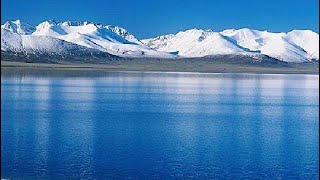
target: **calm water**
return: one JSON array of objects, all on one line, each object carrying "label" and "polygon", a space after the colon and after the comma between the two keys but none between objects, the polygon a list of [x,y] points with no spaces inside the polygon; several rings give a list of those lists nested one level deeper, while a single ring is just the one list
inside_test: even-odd
[{"label": "calm water", "polygon": [[307,75],[261,75],[219,74],[172,74],[150,73],[88,73],[43,71],[31,72],[25,71],[3,72],[1,78],[1,177],[12,179],[81,179],[134,178],[152,177],[156,178],[239,179],[251,178],[256,179],[280,178],[287,179],[318,179],[319,147],[319,76]]}]

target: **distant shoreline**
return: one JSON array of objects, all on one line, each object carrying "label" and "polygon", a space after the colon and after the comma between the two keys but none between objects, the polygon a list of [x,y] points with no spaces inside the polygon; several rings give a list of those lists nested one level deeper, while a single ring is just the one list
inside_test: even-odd
[{"label": "distant shoreline", "polygon": [[193,60],[195,61],[187,60],[146,60],[134,59],[136,60],[124,61],[116,61],[110,62],[103,64],[83,64],[85,63],[77,64],[74,63],[70,64],[60,64],[38,63],[13,62],[11,61],[1,61],[1,69],[3,70],[10,71],[10,69],[27,68],[31,68],[44,70],[48,70],[81,71],[95,71],[118,72],[124,71],[141,72],[174,72],[197,73],[239,73],[262,74],[312,74],[319,75],[319,64],[297,64],[291,63],[286,66],[270,65],[249,64],[233,63],[226,63],[203,60]]}]

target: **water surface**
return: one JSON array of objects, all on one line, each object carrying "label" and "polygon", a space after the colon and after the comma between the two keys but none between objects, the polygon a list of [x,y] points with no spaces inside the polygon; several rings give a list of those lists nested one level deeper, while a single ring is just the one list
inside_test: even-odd
[{"label": "water surface", "polygon": [[37,71],[20,70],[2,72],[1,80],[1,178],[18,179],[81,179],[130,178],[150,178],[244,179],[282,178],[287,179],[318,179],[319,145],[319,75],[277,75],[219,74],[157,73],[137,73]]}]

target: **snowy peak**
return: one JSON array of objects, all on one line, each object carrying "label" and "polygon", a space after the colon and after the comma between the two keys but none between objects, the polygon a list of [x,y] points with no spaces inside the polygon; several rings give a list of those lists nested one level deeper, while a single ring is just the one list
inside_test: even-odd
[{"label": "snowy peak", "polygon": [[316,33],[310,30],[294,30],[287,33],[285,39],[289,42],[298,46],[304,50],[305,50],[309,57],[307,57],[311,59],[315,59],[319,60],[319,34]]},{"label": "snowy peak", "polygon": [[241,29],[237,30],[233,29],[229,30],[225,30],[219,33],[225,36],[232,37],[233,39],[244,40],[251,40],[259,38],[262,33],[258,31],[246,28]]},{"label": "snowy peak", "polygon": [[1,32],[1,50],[4,51],[23,53],[30,54],[28,53],[37,54],[42,54],[46,53],[53,54],[62,54],[67,53],[71,51],[75,51],[79,50],[86,49],[85,47],[81,46],[61,40],[59,39],[46,36],[41,36],[37,37],[30,35],[22,35],[3,29]]},{"label": "snowy peak", "polygon": [[319,35],[316,33],[309,30],[296,30],[286,33],[274,33],[272,32],[255,30],[247,28],[241,29],[229,29],[219,32],[215,32],[211,30],[193,29],[181,31],[176,34],[165,35],[154,38],[142,40],[142,42],[150,47],[160,51],[169,52],[178,52],[178,55],[188,57],[201,57],[210,55],[227,54],[253,54],[258,53],[272,57],[287,62],[307,62],[313,60],[319,60]]},{"label": "snowy peak", "polygon": [[143,44],[125,29],[117,26],[107,25],[103,25],[99,23],[87,22],[74,21],[70,21],[62,22],[58,23],[54,21],[44,21],[37,26],[36,30],[33,34],[33,35],[37,35],[52,36],[59,38],[59,36],[74,34],[78,34],[98,36],[97,38],[104,38],[110,41],[124,43],[126,43]]},{"label": "snowy peak", "polygon": [[1,25],[1,50],[6,51],[24,51],[31,49],[52,52],[56,49],[62,51],[64,48],[70,50],[68,47],[93,49],[93,50],[122,57],[134,57],[138,58],[143,57],[168,58],[185,57],[200,57],[220,55],[248,55],[252,56],[259,55],[266,55],[279,60],[289,62],[307,62],[319,60],[319,34],[309,30],[295,30],[285,33],[282,32],[278,33],[256,30],[248,28],[236,29],[227,29],[220,32],[216,32],[210,29],[205,30],[196,28],[182,31],[175,34],[162,35],[154,38],[139,40],[132,34],[122,27],[85,21],[73,21],[57,22],[53,20],[45,21],[34,27],[20,20],[9,21]]},{"label": "snowy peak", "polygon": [[233,30],[226,30],[219,33],[224,34],[222,35],[229,37],[235,41],[238,45],[249,49],[252,51],[259,51],[263,54],[285,61],[290,62],[304,62],[309,61],[313,59],[319,59],[318,53],[319,51],[319,46],[318,42],[319,36],[318,34],[311,31],[307,31],[295,30],[287,33],[279,32],[281,33],[276,33],[265,31],[261,31],[244,28],[245,29]]},{"label": "snowy peak", "polygon": [[[84,21],[86,22],[76,21],[67,21],[59,23],[59,25],[66,26],[81,26],[90,24],[94,24],[95,23]],[[97,23],[96,25],[98,25]]]},{"label": "snowy peak", "polygon": [[57,25],[56,21],[52,20],[50,20],[42,22],[36,26],[36,30],[40,30],[46,28],[48,28],[52,26]]},{"label": "snowy peak", "polygon": [[45,21],[41,23],[36,27],[36,31],[32,34],[34,35],[53,36],[58,37],[56,36],[66,35],[72,33],[77,33],[84,34],[93,32],[97,30],[98,28],[93,24],[85,24],[81,23],[76,24],[69,22],[57,23],[54,21]]},{"label": "snowy peak", "polygon": [[118,26],[108,25],[104,27],[107,29],[108,29],[122,37],[128,41],[131,42],[138,44],[144,44],[141,42],[136,38],[129,32],[125,29]]},{"label": "snowy peak", "polygon": [[178,32],[175,36],[178,37],[183,38],[181,37],[189,36],[187,37],[192,37],[200,39],[200,41],[205,38],[213,34],[215,34],[215,32],[214,32],[210,29],[207,30],[199,29],[194,28],[194,29],[187,30]]},{"label": "snowy peak", "polygon": [[[23,46],[26,45],[22,43],[14,44],[10,43],[10,37],[16,37],[14,41],[19,41],[20,38],[24,42],[28,44],[42,41],[47,43],[48,45],[53,44],[52,48],[45,46],[49,50],[54,49],[57,40],[88,48],[93,49],[117,56],[124,57],[151,57],[172,58],[177,56],[164,52],[160,52],[152,49],[141,42],[125,29],[117,26],[105,25],[99,23],[75,21],[57,22],[53,20],[49,20],[41,23],[34,28],[26,28],[19,22],[13,22],[13,25],[7,23],[1,26],[2,28],[15,34],[13,35],[7,35],[1,36],[1,41],[6,42],[6,45],[0,47],[7,50],[11,48],[15,51],[17,48],[20,49],[29,46]],[[51,39],[52,43],[48,43]],[[43,40],[45,36],[47,39]],[[17,45],[16,47],[10,45]],[[24,39],[28,39],[26,42]]]},{"label": "snowy peak", "polygon": [[161,36],[156,38],[142,40],[145,44],[157,50],[168,52],[178,52],[178,55],[186,57],[200,57],[212,55],[223,54],[244,53],[248,51],[247,49],[239,46],[230,39],[217,32],[211,30],[193,29],[189,29],[191,30],[181,31],[174,35],[170,34],[170,35]]},{"label": "snowy peak", "polygon": [[1,24],[1,29],[5,29],[11,32],[12,32],[23,35],[27,35],[33,33],[35,30],[35,28],[29,24],[20,20],[16,20],[14,21],[8,21],[2,25]]}]

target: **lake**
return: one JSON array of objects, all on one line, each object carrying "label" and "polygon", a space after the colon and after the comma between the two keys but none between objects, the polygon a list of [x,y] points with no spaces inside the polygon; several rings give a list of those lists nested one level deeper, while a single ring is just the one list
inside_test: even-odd
[{"label": "lake", "polygon": [[163,73],[67,71],[19,69],[1,71],[1,178],[16,179],[104,179],[109,178],[122,179],[131,178],[166,179],[170,178],[197,179],[319,179],[319,75],[200,74],[194,73]]}]

